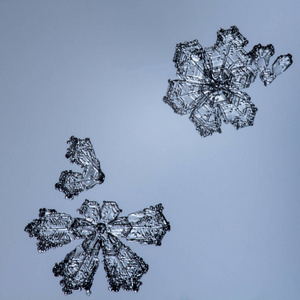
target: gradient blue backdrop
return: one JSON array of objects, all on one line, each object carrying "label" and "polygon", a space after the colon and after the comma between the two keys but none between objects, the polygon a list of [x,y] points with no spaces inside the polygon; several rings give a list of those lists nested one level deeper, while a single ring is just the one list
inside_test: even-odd
[{"label": "gradient blue backdrop", "polygon": [[[53,300],[66,299],[51,270],[55,262],[61,261],[80,241],[40,254],[36,250],[36,239],[30,239],[23,230],[27,223],[38,216],[38,210],[42,207],[53,208],[77,216],[76,210],[86,198],[97,201],[116,200],[125,214],[162,202],[165,208],[165,216],[171,223],[172,229],[165,237],[161,247],[139,245],[125,242],[151,266],[148,273],[143,276],[140,292],[109,292],[102,264],[95,276],[92,292],[92,299],[124,300],[300,300],[300,269],[299,138],[299,55],[299,2],[295,0],[278,1],[166,0],[154,1],[46,0],[0,0],[0,64],[1,189],[0,298],[4,300]],[[172,60],[176,43],[197,38],[203,46],[210,46],[215,42],[217,29],[236,25],[249,41],[248,50],[258,43],[273,44],[277,55],[293,53],[294,65],[266,89],[259,79],[247,91],[259,110],[253,127],[237,131],[230,125],[223,125],[223,133],[202,139],[188,118],[177,115],[162,100],[167,88],[167,80],[176,76]],[[106,175],[106,182],[68,202],[54,187],[61,171],[67,169],[78,170],[64,158],[67,139],[72,135],[91,138]],[[87,299],[84,292],[76,292],[67,299]]]}]

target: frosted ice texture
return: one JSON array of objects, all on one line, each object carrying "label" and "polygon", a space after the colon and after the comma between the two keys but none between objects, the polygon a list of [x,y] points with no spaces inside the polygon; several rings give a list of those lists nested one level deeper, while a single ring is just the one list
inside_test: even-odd
[{"label": "frosted ice texture", "polygon": [[65,193],[65,198],[73,199],[73,197],[79,195],[80,192],[87,190],[93,187],[97,184],[103,183],[105,178],[105,174],[101,170],[100,163],[95,154],[93,146],[89,138],[81,139],[71,136],[70,140],[66,142],[71,145],[67,150],[65,157],[69,159],[71,163],[75,163],[79,165],[83,169],[82,173],[64,170],[59,177],[59,182],[55,184],[55,188]]},{"label": "frosted ice texture", "polygon": [[169,87],[166,95],[163,100],[173,108],[174,112],[182,115],[190,113],[190,119],[195,125],[201,136],[205,137],[211,135],[215,132],[221,133],[221,123],[231,123],[237,129],[253,125],[254,120],[257,110],[255,106],[250,100],[250,96],[241,90],[250,86],[255,80],[258,74],[265,86],[268,86],[275,78],[286,70],[292,63],[292,54],[281,55],[276,59],[271,68],[268,67],[270,58],[274,53],[274,49],[273,45],[262,46],[261,44],[255,45],[250,52],[246,52],[244,48],[249,41],[241,34],[236,26],[233,26],[227,30],[220,29],[217,33],[217,41],[213,46],[204,48],[199,44],[198,40],[177,44],[173,60],[177,71],[177,75],[179,79],[169,80]]},{"label": "frosted ice texture", "polygon": [[161,245],[162,239],[170,227],[162,212],[164,208],[161,204],[130,214],[126,217],[118,217],[121,211],[115,201],[104,201],[101,208],[98,202],[86,200],[78,211],[84,218],[72,218],[69,214],[59,213],[53,209],[40,209],[39,218],[34,220],[26,226],[25,231],[29,233],[30,237],[36,237],[38,241],[37,248],[39,252],[44,252],[51,248],[65,245],[76,239],[83,239],[83,243],[66,255],[65,260],[55,264],[53,271],[54,275],[63,277],[60,283],[65,294],[71,294],[73,290],[80,290],[85,289],[88,295],[92,292],[90,290],[93,283],[93,279],[99,265],[98,255],[101,249],[104,259],[103,261],[109,284],[109,289],[113,291],[119,291],[120,289],[138,291],[141,284],[140,278],[148,271],[148,265],[127,246],[122,243],[118,238],[124,238],[129,241],[133,241],[142,244],[148,244]]}]

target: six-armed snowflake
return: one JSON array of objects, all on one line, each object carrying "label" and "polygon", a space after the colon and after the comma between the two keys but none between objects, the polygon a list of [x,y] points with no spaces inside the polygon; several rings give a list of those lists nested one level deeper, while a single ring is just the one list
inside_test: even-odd
[{"label": "six-armed snowflake", "polygon": [[101,208],[98,202],[86,200],[78,211],[85,218],[73,218],[69,215],[64,213],[60,213],[52,209],[40,209],[39,218],[28,224],[25,229],[31,237],[35,236],[38,240],[37,246],[39,252],[44,252],[51,248],[64,245],[69,243],[75,239],[83,239],[83,243],[77,247],[67,255],[63,261],[55,264],[53,271],[54,275],[63,277],[60,283],[65,294],[71,294],[73,290],[80,290],[85,289],[88,295],[93,282],[93,278],[99,264],[98,254],[101,249],[104,257],[104,268],[107,274],[110,290],[115,291],[119,291],[121,287],[126,290],[138,291],[141,284],[140,278],[148,271],[148,265],[128,247],[123,244],[119,239],[121,237],[129,241],[133,241],[142,244],[150,244],[161,245],[161,241],[166,232],[171,229],[162,212],[163,208],[161,204],[130,214],[126,217],[117,217],[121,211],[116,203],[111,201],[104,201]]},{"label": "six-armed snowflake", "polygon": [[274,79],[288,68],[292,63],[292,57],[290,54],[278,56],[272,66],[272,69],[268,68],[270,58],[274,53],[274,47],[270,44],[266,46],[258,45],[254,46],[252,50],[248,53],[243,49],[249,41],[241,34],[236,26],[232,26],[229,30],[218,30],[216,43],[211,47],[204,48],[199,44],[198,40],[177,44],[175,54],[173,60],[177,69],[178,80],[169,80],[169,87],[166,95],[163,100],[172,107],[175,112],[181,115],[190,113],[190,119],[195,125],[201,136],[205,137],[211,135],[215,132],[221,133],[221,122],[233,124],[238,129],[244,127],[253,125],[254,120],[257,109],[250,100],[250,96],[241,90],[250,86],[254,81],[258,74],[265,86],[269,85]]}]

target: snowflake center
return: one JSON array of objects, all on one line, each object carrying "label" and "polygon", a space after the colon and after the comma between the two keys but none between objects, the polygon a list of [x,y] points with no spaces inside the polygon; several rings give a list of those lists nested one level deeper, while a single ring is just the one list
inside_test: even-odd
[{"label": "snowflake center", "polygon": [[106,230],[106,225],[103,223],[98,223],[97,225],[97,229],[102,235]]}]

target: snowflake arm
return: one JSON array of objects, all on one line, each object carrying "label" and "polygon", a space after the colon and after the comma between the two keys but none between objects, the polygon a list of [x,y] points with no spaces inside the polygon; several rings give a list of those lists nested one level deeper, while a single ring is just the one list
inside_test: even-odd
[{"label": "snowflake arm", "polygon": [[30,237],[36,237],[38,241],[37,248],[39,252],[44,252],[52,248],[65,245],[69,243],[73,240],[79,238],[83,238],[91,234],[92,228],[85,224],[85,229],[83,226],[83,220],[77,219],[73,219],[71,216],[64,213],[59,213],[53,209],[40,209],[39,218],[34,220],[25,227],[25,231],[29,234]]},{"label": "snowflake arm", "polygon": [[119,239],[112,235],[108,233],[102,235],[101,244],[102,251],[104,258],[104,268],[107,274],[108,281],[110,286],[109,289],[112,291],[119,291],[121,287],[125,290],[132,290],[137,292],[139,288],[142,283],[140,280],[143,275],[148,271],[148,265],[144,262],[142,258],[132,251],[129,247],[124,245]]},{"label": "snowflake arm", "polygon": [[99,261],[98,256],[100,248],[100,244],[99,235],[95,234],[92,238],[85,240],[82,245],[77,246],[74,250],[67,254],[64,260],[60,263],[56,263],[53,269],[53,272],[56,277],[61,276],[64,278],[60,281],[60,285],[63,287],[62,290],[65,294],[72,294],[72,291],[75,290],[79,291],[85,289],[87,294],[90,295],[91,293],[90,289],[93,283],[94,276],[97,270],[99,265]]},{"label": "snowflake arm", "polygon": [[71,136],[70,140],[66,142],[71,145],[67,150],[65,157],[69,159],[71,163],[75,163],[84,169],[82,173],[64,170],[59,177],[59,182],[55,184],[55,188],[64,193],[66,198],[73,199],[73,197],[78,195],[83,191],[93,188],[95,185],[100,184],[104,182],[105,176],[100,167],[100,162],[97,158],[92,144],[89,138],[81,139]]},{"label": "snowflake arm", "polygon": [[170,105],[173,109],[175,113],[182,115],[190,113],[197,103],[203,102],[206,96],[200,91],[199,84],[192,82],[186,82],[183,80],[169,80],[169,86],[167,94],[164,98],[164,102]]},{"label": "snowflake arm", "polygon": [[162,215],[163,208],[162,204],[159,204],[155,206],[150,206],[150,208],[145,208],[144,210],[133,213],[128,215],[128,220],[132,227],[129,233],[126,237],[126,240],[136,242],[142,244],[148,244],[161,245],[161,242],[166,232],[170,230],[170,226],[169,222],[165,218],[163,214]]}]

